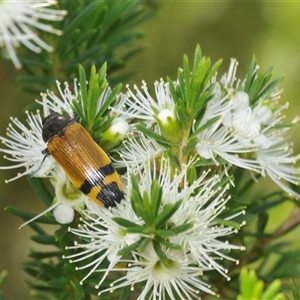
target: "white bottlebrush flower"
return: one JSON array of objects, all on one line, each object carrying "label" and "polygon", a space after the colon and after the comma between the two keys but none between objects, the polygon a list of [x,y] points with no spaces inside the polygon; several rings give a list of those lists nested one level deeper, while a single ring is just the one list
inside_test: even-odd
[{"label": "white bottlebrush flower", "polygon": [[55,218],[60,224],[70,223],[73,219],[74,213],[74,209],[82,209],[83,201],[87,199],[84,195],[72,186],[65,174],[51,156],[46,157],[43,152],[47,147],[42,137],[42,117],[39,111],[35,114],[27,112],[27,127],[17,119],[11,118],[12,123],[7,130],[7,137],[0,137],[0,139],[7,148],[0,148],[0,151],[6,154],[4,158],[14,164],[7,166],[0,166],[0,169],[14,169],[25,168],[25,170],[19,173],[14,177],[6,181],[7,183],[27,175],[37,177],[49,177],[55,189],[55,197],[52,205],[44,211],[22,225],[22,227],[43,215],[52,210]]},{"label": "white bottlebrush flower", "polygon": [[256,159],[262,168],[263,172],[263,175],[267,175],[281,188],[289,194],[294,197],[298,199],[300,197],[299,194],[286,184],[285,185],[284,181],[289,182],[296,185],[299,185],[300,179],[300,169],[295,166],[296,162],[300,160],[300,155],[294,156],[292,154],[292,149],[291,145],[287,142],[286,135],[286,130],[279,128],[277,132],[271,132],[270,138],[269,138],[272,142],[271,146],[267,147],[260,147],[257,152],[257,156]]},{"label": "white bottlebrush flower", "polygon": [[49,0],[39,1],[41,0],[21,1],[2,0],[0,3],[0,47],[3,46],[6,48],[8,54],[17,69],[21,67],[20,62],[14,49],[21,44],[33,51],[38,53],[43,49],[49,51],[53,51],[52,47],[43,41],[38,35],[37,30],[40,30],[58,35],[63,33],[59,30],[54,28],[50,25],[44,23],[43,21],[59,21],[63,19],[67,11],[48,8],[47,7],[57,3],[57,1]]},{"label": "white bottlebrush flower", "polygon": [[139,283],[144,284],[144,287],[139,295],[134,299],[139,300],[149,299],[162,300],[189,299],[187,300],[200,299],[200,295],[204,292],[213,295],[218,295],[211,290],[211,286],[207,283],[201,280],[202,273],[201,269],[193,264],[189,254],[185,255],[182,251],[178,251],[171,249],[163,249],[170,262],[166,265],[162,263],[154,250],[151,244],[141,253],[134,252],[132,260],[128,259],[123,261],[128,267],[114,269],[113,271],[122,272],[126,271],[126,275],[120,277],[111,284],[109,288],[104,289],[99,293],[99,297],[107,292],[111,293],[115,290],[127,286],[131,286],[131,290],[134,291],[134,287]]},{"label": "white bottlebrush flower", "polygon": [[154,140],[145,136],[144,134],[140,133],[136,136],[133,132],[132,135],[127,138],[129,139],[124,140],[123,143],[124,148],[118,152],[120,159],[114,161],[114,166],[117,168],[123,168],[128,166],[132,167],[135,166],[139,169],[143,168],[148,161],[158,157],[162,156],[164,152],[164,148],[160,145]]},{"label": "white bottlebrush flower", "polygon": [[[12,123],[8,127],[6,137],[0,137],[0,139],[5,147],[0,147],[0,152],[5,153],[5,159],[12,163],[10,166],[0,166],[0,169],[18,169],[23,167],[25,169],[12,178],[5,182],[9,182],[24,176],[28,175],[36,177],[49,177],[55,189],[55,197],[52,205],[48,209],[27,222],[24,225],[29,223],[44,214],[52,210],[55,218],[61,224],[69,223],[73,220],[74,210],[82,209],[83,205],[83,201],[87,201],[87,197],[73,187],[66,175],[55,160],[49,155],[47,156],[44,151],[47,149],[47,145],[44,141],[42,135],[42,120],[51,113],[55,112],[59,113],[66,112],[73,117],[72,102],[77,101],[80,94],[80,90],[76,80],[74,80],[74,87],[72,92],[66,82],[63,89],[58,81],[57,85],[59,96],[50,91],[42,94],[42,100],[36,102],[42,105],[43,114],[38,111],[35,114],[27,112],[27,126],[15,118],[11,118]],[[107,97],[110,91],[108,87],[102,94],[99,99],[99,103],[102,103]],[[122,134],[124,135],[124,129],[127,124],[122,123]],[[116,122],[111,125],[115,126]]]},{"label": "white bottlebrush flower", "polygon": [[56,164],[53,158],[50,156],[45,157],[44,151],[47,147],[47,146],[42,137],[42,120],[52,112],[62,113],[62,111],[68,112],[70,116],[73,116],[73,112],[71,106],[72,101],[77,98],[78,92],[77,86],[75,85],[76,81],[74,81],[74,95],[70,90],[68,84],[65,83],[65,88],[63,91],[60,87],[60,83],[57,81],[57,85],[60,97],[56,96],[53,92],[47,91],[47,93],[41,95],[43,100],[37,102],[42,105],[43,114],[39,111],[32,113],[26,112],[27,116],[27,126],[26,126],[16,118],[11,118],[11,124],[9,124],[6,135],[7,137],[0,136],[0,139],[7,148],[0,148],[0,152],[6,153],[5,159],[6,159],[14,164],[7,166],[0,166],[0,169],[13,169],[25,167],[25,171],[19,173],[14,177],[6,181],[8,182],[14,180],[22,176],[29,175],[36,177],[45,177],[53,170]]},{"label": "white bottlebrush flower", "polygon": [[251,170],[256,172],[260,172],[260,168],[257,162],[247,159],[243,158],[243,154],[251,153],[251,152],[255,151],[256,147],[248,143],[246,144],[239,142],[230,129],[222,125],[222,119],[219,119],[210,126],[201,132],[198,136],[198,142],[196,146],[196,149],[200,156],[206,159],[212,159],[218,166],[219,164],[217,157],[225,159],[230,164],[238,166],[242,168]]},{"label": "white bottlebrush flower", "polygon": [[161,80],[154,83],[155,93],[155,99],[150,94],[146,82],[143,81],[141,91],[135,84],[134,87],[135,92],[131,90],[129,86],[127,86],[128,92],[124,94],[121,100],[122,106],[112,108],[112,110],[125,119],[129,119],[133,118],[142,120],[148,124],[148,126],[156,122],[154,116],[156,116],[162,111],[166,111],[168,110],[172,113],[175,107],[175,104],[172,98],[169,88],[169,84],[164,82],[161,78]]},{"label": "white bottlebrush flower", "polygon": [[20,228],[28,224],[42,216],[51,211],[53,212],[54,217],[58,223],[63,224],[68,224],[72,222],[74,218],[74,210],[81,212],[84,208],[85,203],[89,201],[87,197],[79,190],[75,187],[73,185],[67,177],[60,166],[56,164],[54,168],[51,171],[50,180],[55,190],[55,196],[52,205],[45,210],[26,222],[21,225]]},{"label": "white bottlebrush flower", "polygon": [[[49,156],[45,158],[43,151],[48,147],[43,140],[42,133],[42,120],[50,114],[54,112],[59,113],[68,113],[71,117],[75,117],[72,107],[73,101],[79,101],[80,95],[80,90],[76,78],[73,83],[73,89],[71,90],[68,83],[64,83],[64,88],[61,88],[61,83],[57,81],[58,96],[52,90],[41,94],[42,99],[37,101],[42,107],[42,113],[38,110],[36,114],[27,112],[27,126],[15,118],[11,118],[12,124],[9,125],[7,131],[7,137],[0,136],[0,139],[7,148],[0,148],[0,152],[7,154],[5,158],[15,164],[5,167],[0,167],[0,169],[13,169],[23,167],[27,169],[8,181],[14,180],[25,175],[31,175],[37,177],[45,177],[54,167],[54,160]],[[113,121],[111,130],[115,133],[117,132],[123,139],[128,130],[128,124],[123,120],[117,118]],[[97,103],[98,111],[111,92],[108,86],[100,96]],[[119,126],[122,126],[121,131]]]},{"label": "white bottlebrush flower", "polygon": [[73,85],[73,90],[71,90],[67,82],[64,83],[64,88],[62,89],[60,81],[56,81],[56,84],[59,95],[57,95],[52,91],[47,90],[46,93],[41,93],[42,100],[36,100],[36,102],[43,106],[43,113],[44,117],[49,115],[52,112],[62,113],[63,111],[68,113],[72,118],[74,115],[72,108],[72,102],[77,100],[80,92],[77,80],[74,78]]},{"label": "white bottlebrush flower", "polygon": [[295,162],[299,160],[299,156],[292,156],[290,146],[287,146],[286,139],[286,132],[281,111],[288,106],[278,104],[280,93],[276,90],[271,91],[268,95],[253,104],[250,104],[249,95],[243,91],[245,85],[245,81],[238,80],[235,84],[236,79],[235,75],[237,66],[237,62],[232,60],[228,73],[221,78],[220,83],[215,82],[215,87],[212,100],[208,103],[206,111],[198,127],[193,129],[196,130],[217,116],[218,119],[199,133],[196,148],[199,155],[205,159],[211,159],[218,165],[218,158],[222,158],[232,165],[268,176],[284,190],[295,197],[299,198],[299,195],[281,182],[282,179],[294,184],[298,184],[299,180],[300,172],[295,166]]},{"label": "white bottlebrush flower", "polygon": [[29,175],[37,177],[43,177],[49,174],[49,172],[54,168],[55,162],[51,156],[44,160],[45,156],[42,151],[47,147],[42,137],[42,117],[39,111],[35,114],[27,112],[27,127],[16,118],[11,118],[12,124],[9,124],[6,135],[7,137],[0,137],[0,139],[7,148],[0,148],[0,151],[6,154],[4,158],[14,164],[7,166],[0,166],[0,169],[14,169],[23,167],[26,169],[6,182],[12,181],[22,176]]},{"label": "white bottlebrush flower", "polygon": [[[239,263],[225,253],[236,248],[241,250],[245,248],[224,242],[218,239],[235,233],[235,229],[217,224],[214,220],[222,212],[229,197],[224,197],[227,187],[216,189],[215,187],[220,181],[219,176],[214,176],[210,179],[205,179],[207,172],[192,184],[188,186],[187,177],[187,166],[180,172],[173,177],[173,171],[167,161],[163,159],[160,167],[149,163],[144,171],[139,171],[139,190],[141,195],[147,194],[150,200],[152,181],[156,179],[162,190],[162,201],[160,209],[179,200],[183,200],[182,206],[176,212],[166,223],[164,229],[170,229],[174,223],[178,226],[193,223],[189,229],[174,236],[170,241],[180,245],[181,249],[173,249],[160,245],[169,261],[168,265],[162,262],[150,242],[143,251],[136,249],[124,257],[118,256],[118,251],[138,241],[142,238],[147,237],[147,233],[127,233],[125,228],[114,221],[112,217],[118,217],[140,225],[145,225],[144,220],[136,216],[130,204],[132,185],[129,178],[124,192],[126,198],[117,207],[109,210],[98,209],[95,205],[85,212],[85,217],[78,228],[70,228],[70,231],[83,240],[67,248],[75,253],[65,257],[74,263],[80,262],[80,269],[87,269],[87,273],[82,282],[94,273],[99,274],[99,281],[95,287],[101,289],[99,295],[130,285],[132,290],[140,284],[144,287],[140,295],[135,299],[175,299],[179,297],[183,299],[196,299],[203,292],[215,295],[209,284],[202,279],[202,275],[209,270],[216,270],[228,279],[227,270],[219,263],[225,258]],[[104,289],[101,285],[112,272],[118,272],[118,278],[111,283],[109,288]],[[126,176],[130,178],[130,174],[137,172],[134,166]],[[109,263],[107,268],[101,264],[107,259]],[[202,191],[195,194],[196,189]],[[84,265],[86,258],[88,263]],[[158,167],[160,172],[156,173]],[[94,216],[89,214],[93,212]]]},{"label": "white bottlebrush flower", "polygon": [[[85,216],[82,219],[82,224],[77,228],[72,228],[68,229],[74,234],[77,235],[83,239],[90,239],[89,243],[84,242],[81,244],[77,243],[73,246],[66,247],[70,250],[76,250],[76,254],[64,257],[74,263],[84,260],[92,256],[97,256],[89,264],[76,268],[78,269],[88,269],[87,275],[81,280],[81,283],[92,274],[96,271],[98,272],[99,267],[104,260],[108,258],[109,264],[104,275],[99,281],[96,288],[98,288],[112,269],[119,263],[122,257],[117,254],[122,248],[135,242],[139,239],[139,235],[126,234],[123,228],[113,221],[112,217],[121,217],[136,223],[137,225],[141,224],[141,220],[134,214],[129,201],[124,200],[117,204],[117,208],[105,209],[100,207],[92,202],[87,203],[88,210],[81,212]],[[82,251],[78,251],[75,249],[82,249]]]}]

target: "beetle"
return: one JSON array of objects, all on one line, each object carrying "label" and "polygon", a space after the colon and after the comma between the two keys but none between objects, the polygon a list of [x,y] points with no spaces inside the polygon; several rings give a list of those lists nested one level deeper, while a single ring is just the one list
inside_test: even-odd
[{"label": "beetle", "polygon": [[42,138],[48,146],[43,152],[46,156],[50,155],[55,159],[65,172],[75,187],[79,189],[92,200],[101,206],[108,207],[114,206],[122,200],[124,196],[120,179],[112,164],[110,159],[106,153],[93,139],[86,129],[72,117],[57,113],[52,113],[43,119]]}]

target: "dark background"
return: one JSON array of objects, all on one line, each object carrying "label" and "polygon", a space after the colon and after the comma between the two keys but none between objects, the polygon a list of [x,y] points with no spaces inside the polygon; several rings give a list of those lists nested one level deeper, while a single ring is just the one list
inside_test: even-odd
[{"label": "dark background", "polygon": [[[140,87],[142,79],[146,81],[149,87],[153,85],[154,81],[167,76],[175,79],[178,67],[181,67],[183,54],[187,54],[192,62],[195,46],[199,43],[205,56],[210,56],[213,61],[223,57],[223,63],[219,71],[220,75],[227,71],[231,57],[235,57],[239,62],[238,77],[243,79],[252,55],[255,54],[262,70],[274,65],[274,78],[285,74],[285,79],[281,85],[284,90],[281,103],[290,102],[290,107],[286,112],[287,118],[291,119],[300,112],[299,102],[300,86],[300,2],[268,2],[220,1],[216,2],[208,1],[159,1],[160,10],[155,17],[140,27],[146,34],[144,39],[139,42],[147,48],[130,62],[128,70],[137,72],[129,81],[131,85],[136,84]],[[36,245],[30,241],[29,236],[32,232],[29,227],[18,230],[22,222],[19,218],[10,215],[3,211],[4,207],[12,205],[37,213],[45,209],[28,186],[26,177],[8,184],[4,184],[4,179],[12,177],[17,171],[0,171],[0,270],[7,269],[10,274],[4,285],[4,291],[7,299],[29,299],[30,295],[25,281],[26,276],[21,267],[22,261]],[[17,116],[24,119],[23,107],[41,96],[26,94],[20,91],[14,81],[17,74],[11,63],[0,60],[0,135],[5,135],[5,129],[8,125],[10,116]],[[272,212],[270,230],[275,227],[278,221],[287,217],[291,209],[291,205],[285,205]],[[296,154],[300,149],[298,127],[291,130]],[[299,239],[299,232],[291,232],[290,239]],[[6,164],[1,157],[0,165]]]}]

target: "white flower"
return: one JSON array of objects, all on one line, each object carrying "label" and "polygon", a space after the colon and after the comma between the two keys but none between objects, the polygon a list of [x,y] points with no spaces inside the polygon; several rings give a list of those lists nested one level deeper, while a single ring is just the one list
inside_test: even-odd
[{"label": "white flower", "polygon": [[53,169],[55,162],[51,156],[44,160],[45,156],[42,151],[47,147],[42,137],[42,117],[39,111],[35,114],[26,112],[27,116],[27,120],[28,128],[16,118],[11,118],[12,124],[9,124],[6,135],[7,137],[0,137],[0,139],[7,148],[0,148],[0,151],[7,154],[4,158],[13,163],[13,165],[7,166],[1,166],[0,169],[12,169],[24,167],[25,169],[23,172],[19,173],[14,177],[5,182],[9,182],[26,175],[32,175],[38,177],[43,177],[49,174],[49,172]]},{"label": "white flower", "polygon": [[58,223],[63,224],[67,224],[72,222],[74,217],[74,210],[81,212],[84,208],[84,204],[89,201],[87,197],[79,190],[75,188],[68,178],[59,165],[56,164],[54,168],[51,170],[50,181],[55,189],[55,196],[52,205],[42,212],[37,215],[31,219],[22,224],[20,227],[21,228],[42,216],[51,211],[53,211],[54,217]]},{"label": "white flower", "polygon": [[0,166],[0,169],[12,169],[25,167],[25,171],[19,173],[14,177],[6,181],[12,181],[22,176],[29,175],[36,177],[45,177],[55,168],[55,160],[50,156],[46,156],[43,152],[47,147],[47,146],[42,137],[42,120],[52,112],[62,113],[62,111],[67,111],[71,117],[73,114],[71,104],[78,94],[77,86],[75,85],[76,81],[74,81],[75,90],[74,94],[71,92],[67,83],[65,83],[65,88],[63,91],[60,87],[60,83],[57,81],[57,85],[60,97],[56,96],[53,92],[47,91],[47,94],[42,94],[42,100],[37,102],[42,105],[43,111],[42,115],[39,110],[35,114],[27,112],[27,126],[26,126],[16,118],[11,118],[12,124],[9,124],[6,135],[7,137],[0,136],[0,139],[7,148],[0,148],[0,152],[6,153],[5,159],[15,164],[8,166]]},{"label": "white flower", "polygon": [[[0,166],[0,169],[18,169],[22,167],[26,169],[5,182],[9,182],[26,175],[37,177],[49,177],[55,189],[55,197],[51,206],[44,211],[22,225],[22,227],[48,212],[53,210],[54,217],[59,223],[64,224],[69,223],[73,220],[74,214],[74,210],[82,210],[84,202],[89,201],[86,196],[73,186],[61,168],[51,155],[47,155],[44,151],[47,149],[47,145],[44,141],[42,135],[42,119],[53,112],[61,113],[66,112],[73,117],[72,102],[77,99],[80,93],[76,80],[74,80],[74,92],[70,91],[68,83],[63,84],[66,88],[62,89],[58,81],[57,86],[59,93],[59,97],[50,91],[42,95],[42,100],[37,102],[42,105],[43,115],[38,110],[35,114],[27,112],[27,126],[15,118],[11,118],[12,124],[10,124],[7,130],[7,137],[0,137],[0,139],[6,147],[0,148],[0,151],[6,154],[4,158],[14,164],[7,166]],[[99,103],[105,100],[110,90],[107,87],[99,99]],[[122,131],[124,129],[127,124],[122,123]],[[117,120],[114,125],[121,120]]]},{"label": "white flower", "polygon": [[59,21],[63,19],[66,14],[66,11],[47,8],[46,7],[56,4],[57,1],[47,0],[42,1],[38,0],[24,1],[20,1],[2,0],[0,3],[0,46],[5,46],[9,56],[13,62],[16,68],[20,68],[21,65],[14,48],[15,48],[22,44],[29,49],[37,53],[44,49],[48,51],[52,51],[52,47],[46,43],[38,36],[37,29],[40,30],[58,35],[62,35],[62,32],[45,23],[44,23],[39,20],[52,21]]},{"label": "white flower", "polygon": [[111,293],[115,290],[130,285],[133,292],[135,286],[139,283],[143,283],[144,287],[136,300],[152,299],[163,300],[169,299],[173,300],[178,299],[199,299],[202,292],[205,292],[214,295],[218,295],[211,290],[211,286],[199,278],[203,275],[201,269],[190,263],[192,260],[189,261],[190,255],[185,256],[182,252],[170,249],[164,249],[165,252],[169,259],[169,263],[166,265],[162,263],[151,245],[150,245],[141,253],[135,252],[132,260],[123,260],[127,263],[128,267],[115,269],[112,271],[125,271],[126,275],[122,276],[111,283],[109,288],[103,289],[99,294],[99,296],[107,292]]},{"label": "white flower", "polygon": [[59,93],[59,97],[52,91],[47,90],[46,93],[41,93],[42,100],[36,100],[36,102],[42,105],[44,117],[48,116],[52,112],[56,112],[61,114],[63,111],[68,113],[72,118],[74,115],[72,108],[72,102],[77,101],[80,91],[78,85],[77,79],[74,79],[73,84],[73,91],[71,91],[67,82],[64,83],[64,89],[61,88],[61,83],[57,80],[56,83],[57,89]]},{"label": "white flower", "polygon": [[158,82],[157,80],[154,84],[155,90],[155,99],[151,96],[148,90],[146,83],[143,80],[142,88],[142,92],[135,84],[134,86],[135,94],[127,85],[128,92],[123,96],[121,100],[122,106],[112,108],[112,110],[125,119],[129,119],[132,118],[144,120],[150,127],[155,121],[156,123],[154,116],[158,115],[162,110],[174,111],[175,105],[170,92],[168,83],[165,83],[162,79]]},{"label": "white flower", "polygon": [[239,141],[237,139],[229,128],[222,126],[222,120],[220,119],[213,124],[209,127],[201,132],[198,136],[198,144],[196,145],[196,149],[200,156],[206,159],[212,159],[218,166],[219,164],[217,158],[218,156],[224,159],[230,163],[230,164],[238,166],[242,168],[249,169],[256,172],[260,172],[261,170],[257,162],[242,157],[242,154],[250,153],[256,150],[256,146],[248,143],[242,143]]},{"label": "white flower", "polygon": [[97,288],[98,288],[112,269],[119,263],[122,257],[117,254],[122,248],[131,244],[139,239],[139,235],[134,235],[126,234],[123,228],[113,221],[112,217],[122,217],[138,224],[141,224],[141,220],[134,214],[129,201],[125,200],[118,204],[116,208],[104,209],[100,207],[92,202],[86,203],[89,209],[81,213],[85,216],[82,219],[83,225],[80,225],[78,229],[70,228],[69,230],[73,233],[84,239],[90,239],[89,243],[76,244],[73,246],[66,247],[70,250],[75,249],[83,249],[81,252],[77,251],[73,255],[64,257],[74,263],[96,255],[95,259],[90,263],[81,267],[77,267],[77,269],[88,269],[88,273],[81,281],[81,283],[99,268],[105,259],[109,259],[109,265],[105,272],[104,276],[98,281]]},{"label": "white flower", "polygon": [[[298,184],[300,174],[299,169],[295,168],[294,164],[300,157],[291,155],[291,147],[287,145],[286,127],[283,121],[282,111],[287,105],[278,106],[278,101],[280,94],[277,90],[273,90],[264,98],[259,99],[256,103],[250,104],[249,95],[243,91],[246,82],[240,80],[234,85],[236,79],[235,74],[237,66],[237,62],[232,60],[228,73],[221,78],[220,83],[215,82],[214,96],[208,104],[204,115],[198,127],[193,131],[199,130],[198,140],[196,147],[198,154],[205,159],[211,159],[218,165],[218,159],[222,158],[232,165],[265,175],[269,175],[272,180],[288,193],[298,198],[300,195],[281,182],[282,179],[294,184]],[[211,126],[206,126],[207,122],[212,122]],[[216,118],[215,122],[211,121]]]},{"label": "white flower", "polygon": [[[209,284],[200,278],[207,270],[216,270],[229,280],[226,269],[219,263],[225,258],[239,263],[225,253],[229,250],[236,249],[242,250],[245,248],[222,241],[218,239],[234,233],[234,229],[218,224],[213,220],[222,212],[229,197],[224,197],[227,187],[215,189],[216,185],[220,182],[220,178],[216,176],[206,180],[206,172],[190,186],[187,181],[187,170],[189,165],[173,177],[173,171],[167,160],[163,159],[161,165],[157,166],[154,161],[146,165],[145,169],[138,172],[140,196],[147,194],[150,200],[152,180],[157,180],[162,190],[162,201],[160,210],[167,205],[183,200],[182,204],[173,216],[168,220],[163,229],[169,229],[173,226],[179,226],[192,223],[191,228],[169,239],[170,242],[176,243],[182,247],[177,250],[160,245],[168,259],[167,265],[161,261],[153,246],[151,240],[143,251],[136,249],[124,257],[118,256],[118,251],[138,241],[143,237],[147,237],[146,233],[128,234],[125,229],[111,218],[118,217],[137,224],[146,226],[144,220],[136,216],[130,204],[132,189],[130,178],[124,192],[126,198],[117,207],[109,210],[104,210],[92,204],[88,209],[95,214],[94,218],[87,210],[84,214],[83,224],[77,229],[70,227],[70,231],[82,238],[82,242],[66,248],[75,252],[66,258],[75,263],[80,261],[82,266],[77,269],[89,269],[82,282],[94,273],[99,273],[99,281],[95,287],[102,289],[99,295],[130,285],[132,291],[139,283],[143,285],[143,289],[137,299],[178,299],[195,299],[203,292],[215,295]],[[104,289],[101,285],[106,278],[112,272],[118,272],[118,278],[111,283],[109,288]],[[137,168],[129,168],[128,179]],[[84,266],[82,262],[90,257],[94,258]],[[107,259],[109,263],[108,267],[103,267],[102,263]],[[234,215],[226,219],[234,218]],[[154,238],[150,233],[150,239]]]},{"label": "white flower", "polygon": [[282,180],[289,182],[296,185],[299,185],[300,173],[300,169],[295,166],[296,162],[300,159],[300,155],[294,156],[292,154],[292,150],[291,146],[287,141],[285,135],[286,131],[281,129],[281,133],[279,129],[276,136],[274,131],[270,137],[272,140],[272,145],[269,147],[260,147],[257,152],[257,157],[256,159],[262,168],[263,172],[263,175],[267,174],[277,185],[289,194],[294,197],[298,199],[300,197],[299,194],[283,182]]},{"label": "white flower", "polygon": [[118,153],[121,159],[115,160],[113,165],[117,168],[121,168],[130,166],[131,167],[135,166],[139,168],[143,168],[147,162],[155,158],[162,156],[164,152],[164,148],[160,145],[154,140],[145,136],[144,134],[140,133],[136,137],[132,132],[132,135],[127,139],[123,141],[124,149],[120,150]]}]

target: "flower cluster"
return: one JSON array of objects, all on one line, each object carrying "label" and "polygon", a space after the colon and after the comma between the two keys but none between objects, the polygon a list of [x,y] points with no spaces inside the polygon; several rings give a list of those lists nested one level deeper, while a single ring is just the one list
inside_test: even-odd
[{"label": "flower cluster", "polygon": [[62,34],[61,30],[56,29],[50,25],[42,22],[40,20],[50,22],[63,20],[66,11],[47,8],[49,6],[55,5],[57,1],[50,0],[42,1],[38,0],[26,1],[16,1],[4,0],[0,2],[0,46],[4,46],[7,51],[8,56],[12,61],[16,68],[21,68],[21,64],[16,54],[15,49],[17,47],[21,44],[33,51],[37,53],[43,49],[47,51],[51,51],[54,49],[41,39],[36,31],[39,30],[58,35]]},{"label": "flower cluster", "polygon": [[[2,169],[25,167],[24,171],[8,181],[14,180],[25,175],[50,178],[55,191],[53,203],[46,212],[53,210],[54,218],[61,224],[71,223],[74,218],[74,209],[81,215],[79,228],[70,226],[69,231],[77,238],[75,243],[66,248],[67,253],[64,258],[78,265],[77,270],[86,270],[86,274],[81,283],[89,282],[97,272],[101,275],[95,284],[100,290],[99,295],[126,287],[140,291],[138,299],[196,299],[203,292],[216,295],[215,287],[209,284],[209,274],[213,270],[230,281],[230,275],[223,261],[239,263],[228,253],[232,250],[244,250],[244,246],[232,244],[230,237],[236,233],[244,223],[241,217],[245,213],[242,205],[235,207],[231,202],[230,191],[234,185],[234,171],[238,168],[251,172],[258,177],[267,175],[281,188],[295,198],[300,196],[283,181],[294,184],[298,183],[300,172],[294,165],[300,156],[292,156],[286,133],[289,124],[284,123],[281,113],[285,107],[278,104],[280,93],[276,88],[277,81],[268,84],[269,74],[258,74],[256,64],[252,64],[245,79],[236,81],[237,62],[233,59],[228,72],[218,81],[216,73],[219,63],[211,67],[209,62],[197,48],[192,73],[185,57],[183,70],[179,70],[177,81],[155,82],[153,97],[144,82],[141,90],[135,86],[133,91],[127,85],[127,93],[123,94],[118,86],[111,90],[104,78],[100,78],[92,68],[88,87],[85,74],[81,69],[78,82],[74,81],[72,90],[66,82],[64,90],[57,81],[59,96],[48,90],[39,102],[43,112],[27,113],[27,127],[14,118],[8,128],[6,137],[0,137],[6,147],[0,149],[13,164]],[[53,112],[70,115],[82,124],[105,151],[109,152],[123,184],[124,199],[113,208],[105,209],[92,201],[74,187],[59,164],[50,156],[44,156],[47,146],[42,137],[43,119]]]},{"label": "flower cluster", "polygon": [[[267,90],[256,99],[250,99],[250,95],[246,91],[246,80],[236,82],[237,60],[232,60],[227,74],[222,77],[219,82],[214,78],[212,98],[208,103],[204,114],[199,121],[194,119],[194,124],[191,129],[196,141],[195,149],[200,159],[211,160],[218,166],[220,159],[224,159],[228,165],[235,166],[258,173],[263,176],[267,175],[284,190],[294,197],[298,199],[300,195],[282,181],[283,180],[295,184],[299,183],[300,169],[295,167],[295,163],[300,159],[299,155],[293,156],[291,146],[286,133],[290,125],[283,123],[282,109],[288,108],[288,104],[282,106],[278,102],[281,93],[276,89]],[[156,132],[165,136],[169,142],[176,143],[185,140],[182,125],[176,115],[176,102],[171,94],[170,85],[162,80],[155,83],[155,100],[149,93],[145,82],[142,87],[143,94],[135,85],[136,95],[129,88],[121,107],[113,110],[124,118],[144,121],[146,126]],[[132,163],[136,162],[136,155],[127,149],[123,155]],[[178,81],[172,84],[179,86]],[[299,122],[296,117],[293,123]],[[156,153],[156,146],[152,153]],[[142,149],[138,153],[146,150]]]},{"label": "flower cluster", "polygon": [[[160,165],[153,168],[148,164],[143,172],[139,172],[139,192],[143,197],[143,202],[152,199],[150,204],[154,219],[149,221],[152,217],[140,214],[133,203],[136,191],[133,183],[130,179],[135,172],[135,168],[128,168],[126,177],[128,181],[126,185],[125,198],[117,207],[110,210],[104,210],[92,203],[88,204],[88,210],[83,212],[82,225],[78,228],[70,228],[70,231],[88,242],[68,247],[68,250],[73,250],[74,254],[66,257],[73,263],[85,260],[92,256],[97,258],[86,265],[81,266],[80,269],[89,269],[83,281],[96,271],[102,274],[96,288],[100,287],[110,273],[126,271],[124,275],[113,281],[107,289],[101,289],[100,295],[108,291],[113,291],[125,286],[131,286],[132,291],[140,282],[146,285],[137,299],[165,299],[167,293],[172,300],[178,297],[185,299],[192,299],[197,297],[201,291],[216,295],[211,289],[209,284],[200,279],[206,271],[215,270],[230,280],[226,269],[218,262],[223,259],[239,262],[225,253],[236,248],[243,251],[244,247],[233,245],[225,241],[219,240],[237,231],[233,228],[216,223],[215,219],[225,208],[226,203],[231,198],[225,194],[228,188],[228,184],[222,187],[217,187],[220,183],[220,177],[216,175],[212,177],[207,176],[209,172],[204,173],[193,183],[189,184],[187,178],[187,171],[190,164],[186,166],[178,173],[172,176],[172,169],[168,161],[164,159]],[[132,249],[130,258],[121,255],[125,248]],[[156,247],[161,247],[167,258],[167,263],[159,253]],[[109,262],[109,266],[101,269],[101,264],[107,258]],[[153,210],[155,201],[161,202],[155,213]],[[171,208],[182,201],[177,210],[170,212]],[[161,188],[160,194],[155,194],[156,184]],[[162,231],[168,236],[168,240],[163,239]],[[227,220],[236,217],[232,215]],[[150,228],[154,223],[156,228]]]}]

